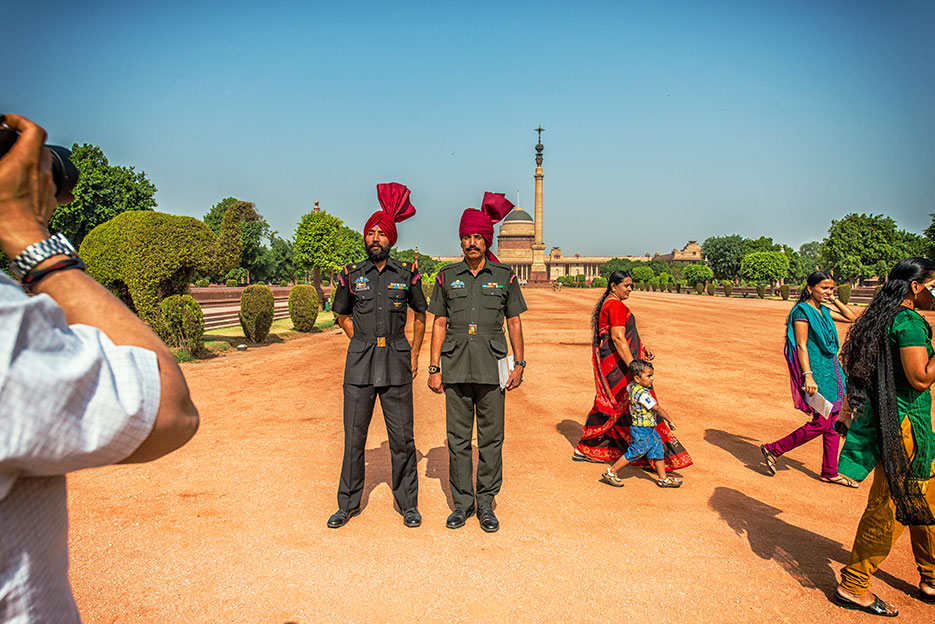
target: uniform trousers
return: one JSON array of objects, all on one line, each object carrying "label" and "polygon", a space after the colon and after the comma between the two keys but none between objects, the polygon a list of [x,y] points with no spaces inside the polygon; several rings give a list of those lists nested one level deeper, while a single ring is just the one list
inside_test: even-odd
[{"label": "uniform trousers", "polygon": [[340,509],[355,509],[360,506],[365,476],[365,450],[367,435],[377,395],[379,395],[387,431],[392,467],[392,488],[395,501],[401,510],[417,507],[418,491],[417,461],[413,433],[413,405],[412,382],[403,385],[379,386],[344,384],[344,410],[343,414],[345,438],[343,462],[337,498]]},{"label": "uniform trousers", "polygon": [[[891,497],[888,482],[881,462],[875,468],[867,505],[859,523],[849,563],[841,572],[841,587],[854,595],[864,594],[869,590],[870,580],[902,533],[904,528],[895,518],[895,505]],[[913,555],[922,580],[935,587],[935,526],[910,526],[909,531]],[[902,422],[903,441],[908,455],[912,456],[914,445],[909,417]],[[929,481],[926,497],[931,509],[935,510],[935,482]]]},{"label": "uniform trousers", "polygon": [[504,437],[504,392],[497,384],[445,383],[446,405],[446,424],[449,455],[449,480],[455,508],[466,509],[472,506],[475,500],[475,485],[473,481],[472,436],[476,414],[478,457],[476,484],[476,501],[478,506],[491,505],[502,484],[502,449]]}]

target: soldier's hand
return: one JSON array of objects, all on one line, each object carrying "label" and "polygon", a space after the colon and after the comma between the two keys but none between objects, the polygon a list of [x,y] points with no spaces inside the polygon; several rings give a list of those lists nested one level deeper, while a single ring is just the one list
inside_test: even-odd
[{"label": "soldier's hand", "polygon": [[430,374],[428,378],[428,387],[434,392],[438,394],[444,393],[444,385],[443,385],[441,373]]},{"label": "soldier's hand", "polygon": [[506,390],[510,390],[518,388],[521,384],[523,375],[524,367],[520,366],[516,366],[511,372],[505,387]]},{"label": "soldier's hand", "polygon": [[415,379],[418,373],[418,366],[419,356],[418,352],[413,351],[411,355],[411,364],[412,378]]}]

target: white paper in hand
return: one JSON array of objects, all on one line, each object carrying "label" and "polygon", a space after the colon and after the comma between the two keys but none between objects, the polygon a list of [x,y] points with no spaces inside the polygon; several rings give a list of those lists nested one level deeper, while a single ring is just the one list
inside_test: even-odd
[{"label": "white paper in hand", "polygon": [[819,393],[816,391],[814,395],[809,395],[806,391],[805,396],[806,402],[816,411],[826,418],[830,415],[833,405]]},{"label": "white paper in hand", "polygon": [[508,381],[510,373],[514,368],[514,357],[511,355],[507,357],[498,360],[499,384],[502,391],[505,387]]}]

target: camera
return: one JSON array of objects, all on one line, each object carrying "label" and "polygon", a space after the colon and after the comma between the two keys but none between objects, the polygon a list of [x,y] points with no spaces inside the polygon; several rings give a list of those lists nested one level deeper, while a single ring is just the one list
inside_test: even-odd
[{"label": "camera", "polygon": [[[67,148],[54,145],[45,145],[52,155],[52,170],[53,178],[56,188],[56,196],[60,196],[64,192],[71,193],[78,181],[79,173],[77,169],[70,159],[71,152]],[[19,132],[9,127],[0,127],[0,157],[4,156],[18,140]]]}]

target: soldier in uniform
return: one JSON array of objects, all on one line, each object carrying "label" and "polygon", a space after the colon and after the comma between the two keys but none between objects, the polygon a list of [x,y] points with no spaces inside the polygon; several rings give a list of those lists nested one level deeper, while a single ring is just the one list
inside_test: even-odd
[{"label": "soldier in uniform", "polygon": [[[476,510],[481,528],[487,532],[496,532],[500,526],[493,510],[494,499],[502,484],[502,447],[504,436],[504,390],[516,389],[522,382],[525,360],[520,314],[527,309],[516,275],[508,266],[500,263],[490,250],[494,225],[514,207],[502,194],[485,193],[482,210],[468,208],[463,214],[459,228],[464,261],[444,267],[438,274],[429,309],[434,315],[428,385],[434,392],[446,395],[446,423],[449,454],[449,479],[455,508],[447,520],[447,528],[459,529]],[[515,363],[503,388],[500,384],[498,360],[507,356],[507,345],[503,330],[505,317]],[[476,414],[478,458],[476,486],[473,482],[472,438]]]},{"label": "soldier in uniform", "polygon": [[[413,408],[412,381],[418,371],[418,355],[424,338],[426,301],[421,286],[421,276],[414,265],[389,258],[389,251],[397,239],[396,223],[413,216],[416,212],[409,200],[409,190],[403,185],[392,183],[377,185],[378,198],[383,209],[370,217],[364,229],[364,239],[368,260],[346,266],[339,275],[333,308],[337,323],[350,339],[346,359],[344,382],[344,455],[337,497],[339,509],[328,519],[328,528],[343,527],[359,511],[364,481],[366,439],[376,398],[379,394],[387,430],[392,466],[392,490],[406,527],[421,526],[421,516],[417,508],[418,485],[417,464],[413,434]],[[408,307],[414,310],[413,341],[411,346],[405,335]]]}]

